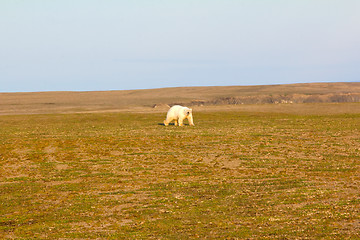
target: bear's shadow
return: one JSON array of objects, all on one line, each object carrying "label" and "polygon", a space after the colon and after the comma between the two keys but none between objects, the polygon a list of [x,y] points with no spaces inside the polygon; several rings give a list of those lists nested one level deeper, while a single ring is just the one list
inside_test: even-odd
[{"label": "bear's shadow", "polygon": [[[163,123],[158,123],[158,125],[165,126],[165,124]],[[175,126],[175,123],[168,123],[170,124],[168,125]],[[189,124],[188,123],[184,123],[182,124],[188,126]]]}]

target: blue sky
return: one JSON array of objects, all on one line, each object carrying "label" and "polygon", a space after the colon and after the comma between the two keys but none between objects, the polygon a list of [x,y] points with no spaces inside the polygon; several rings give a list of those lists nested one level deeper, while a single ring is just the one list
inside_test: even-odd
[{"label": "blue sky", "polygon": [[360,0],[175,0],[34,0],[0,0],[0,92],[29,91],[48,91],[71,90],[79,91],[136,89],[187,86],[248,85],[314,82],[360,82]]}]

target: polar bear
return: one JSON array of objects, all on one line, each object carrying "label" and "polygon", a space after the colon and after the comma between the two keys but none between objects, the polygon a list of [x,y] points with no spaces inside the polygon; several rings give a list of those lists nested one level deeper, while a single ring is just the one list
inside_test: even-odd
[{"label": "polar bear", "polygon": [[164,125],[167,126],[168,126],[170,122],[174,120],[175,121],[175,125],[183,126],[183,120],[187,118],[189,123],[189,125],[194,126],[192,113],[192,109],[178,105],[175,105],[171,107],[167,113],[166,119],[164,121]]}]

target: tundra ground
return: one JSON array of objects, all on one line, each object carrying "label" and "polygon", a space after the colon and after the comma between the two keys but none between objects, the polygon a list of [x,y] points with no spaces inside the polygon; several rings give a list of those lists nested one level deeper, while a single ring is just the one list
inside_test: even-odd
[{"label": "tundra ground", "polygon": [[[0,236],[5,238],[40,239],[190,239],[196,238],[221,239],[360,239],[360,113],[319,114],[316,110],[307,114],[297,113],[225,111],[211,111],[194,112],[195,127],[162,126],[165,113],[108,113],[0,116]],[[317,109],[319,105],[305,105]]]}]

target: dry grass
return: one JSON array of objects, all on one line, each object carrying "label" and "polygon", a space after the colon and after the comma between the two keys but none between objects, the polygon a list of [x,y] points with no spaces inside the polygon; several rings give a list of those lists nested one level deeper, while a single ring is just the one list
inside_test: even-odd
[{"label": "dry grass", "polygon": [[3,238],[38,239],[200,239],[356,239],[360,238],[360,162],[359,113],[350,113],[360,104],[304,104],[291,107],[274,105],[231,107],[218,108],[198,107],[194,113],[196,127],[165,127],[160,124],[166,113],[120,113],[29,115],[0,116],[0,205],[0,234]]},{"label": "dry grass", "polygon": [[[154,111],[152,107],[155,104],[168,104],[181,103],[185,105],[195,105],[202,102],[208,104],[229,103],[223,99],[235,99],[235,102],[256,103],[267,103],[268,101],[273,102],[283,98],[278,96],[285,96],[284,100],[291,97],[295,103],[299,99],[305,99],[313,101],[317,99],[324,101],[323,97],[331,99],[332,94],[340,98],[348,96],[343,94],[351,94],[354,98],[360,94],[360,83],[313,83],[308,84],[269,85],[265,86],[240,86],[218,87],[194,87],[172,88],[141,90],[117,91],[91,92],[52,92],[30,93],[0,93],[0,115],[19,114],[69,113],[90,112],[117,112],[121,111],[134,112]],[[160,108],[155,110],[160,112],[165,110]]]}]

